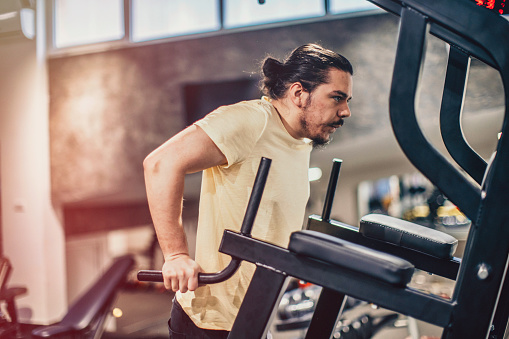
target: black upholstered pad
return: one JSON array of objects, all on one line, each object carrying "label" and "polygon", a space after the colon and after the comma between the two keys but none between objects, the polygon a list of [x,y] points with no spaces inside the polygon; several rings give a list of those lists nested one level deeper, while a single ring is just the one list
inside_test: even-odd
[{"label": "black upholstered pad", "polygon": [[359,230],[364,236],[418,251],[437,257],[447,259],[451,258],[457,248],[458,240],[448,234],[423,226],[386,215],[376,214],[369,214],[361,218]]},{"label": "black upholstered pad", "polygon": [[292,233],[288,249],[295,253],[323,261],[335,265],[350,269],[388,283],[400,286],[404,286],[410,281],[415,267],[409,262],[397,257],[343,240],[336,237],[315,231],[307,230]]}]

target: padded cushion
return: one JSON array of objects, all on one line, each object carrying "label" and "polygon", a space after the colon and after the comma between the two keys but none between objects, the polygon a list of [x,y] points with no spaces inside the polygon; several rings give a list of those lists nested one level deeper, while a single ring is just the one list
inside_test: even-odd
[{"label": "padded cushion", "polygon": [[410,280],[414,270],[414,266],[410,262],[394,256],[346,241],[342,239],[316,231],[304,230],[305,231],[293,232],[290,238],[289,250],[295,253],[323,261],[338,266],[367,275],[376,279],[398,286],[405,286]]},{"label": "padded cushion", "polygon": [[382,214],[369,214],[361,218],[359,232],[365,236],[421,252],[437,257],[445,259],[451,258],[457,248],[458,240],[450,235],[427,227]]}]

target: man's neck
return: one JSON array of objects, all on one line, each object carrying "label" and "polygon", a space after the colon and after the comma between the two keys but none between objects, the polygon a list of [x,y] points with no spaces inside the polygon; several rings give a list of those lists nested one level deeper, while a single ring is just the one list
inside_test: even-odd
[{"label": "man's neck", "polygon": [[289,106],[283,99],[277,100],[271,100],[271,102],[279,116],[284,126],[287,131],[293,138],[298,139],[302,138],[299,133],[295,126],[299,126],[297,114],[296,112],[292,112],[290,104]]}]

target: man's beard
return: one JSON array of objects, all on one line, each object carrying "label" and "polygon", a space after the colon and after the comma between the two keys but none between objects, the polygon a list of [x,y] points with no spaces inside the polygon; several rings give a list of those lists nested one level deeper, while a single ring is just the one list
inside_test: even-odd
[{"label": "man's beard", "polygon": [[329,139],[326,140],[322,138],[315,138],[311,139],[312,141],[312,145],[313,149],[324,149],[326,145],[328,145],[332,140],[333,139],[331,135],[329,138]]},{"label": "man's beard", "polygon": [[[306,119],[307,114],[309,105],[309,100],[307,105],[304,108],[302,114],[300,118],[300,122],[301,126],[306,133],[308,138],[312,141],[312,145],[314,149],[322,149],[331,142],[333,138],[331,133],[328,138],[326,138],[320,135],[312,136],[309,130],[309,125]],[[324,125],[327,127],[334,128],[338,128],[343,126],[344,121],[341,117],[339,120],[330,124]]]}]

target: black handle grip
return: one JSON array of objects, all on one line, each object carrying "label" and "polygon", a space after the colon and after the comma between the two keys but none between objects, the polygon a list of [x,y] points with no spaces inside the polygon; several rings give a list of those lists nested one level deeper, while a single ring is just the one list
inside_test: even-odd
[{"label": "black handle grip", "polygon": [[[238,259],[232,258],[228,266],[223,270],[219,272],[215,273],[198,273],[198,281],[199,285],[211,284],[218,283],[224,281],[228,279],[235,273],[239,266],[241,261]],[[156,270],[140,270],[137,275],[137,279],[140,281],[151,282],[164,282],[162,271]]]},{"label": "black handle grip", "polygon": [[[262,157],[260,162],[244,217],[241,228],[240,233],[247,236],[250,236],[254,221],[257,213],[264,189],[266,183],[272,159]],[[232,259],[226,268],[219,272],[215,273],[198,273],[198,280],[199,284],[209,284],[218,283],[227,280],[236,272],[240,264],[241,260],[234,258]],[[162,272],[155,270],[140,270],[137,275],[138,281],[155,282],[164,282]]]},{"label": "black handle grip", "polygon": [[152,270],[142,270],[138,271],[137,276],[138,281],[151,282],[164,282],[163,278],[162,271]]}]

